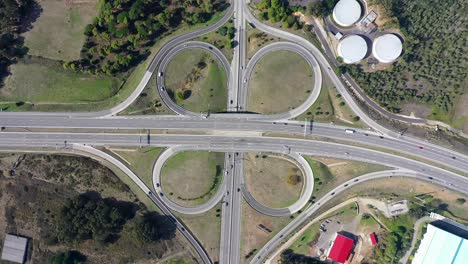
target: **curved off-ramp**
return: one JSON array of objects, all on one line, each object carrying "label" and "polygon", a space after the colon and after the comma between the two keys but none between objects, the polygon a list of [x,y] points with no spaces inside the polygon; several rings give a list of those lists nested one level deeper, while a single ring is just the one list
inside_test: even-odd
[{"label": "curved off-ramp", "polygon": [[[193,112],[178,105],[173,101],[169,95],[165,86],[165,75],[166,69],[171,60],[180,52],[191,49],[201,49],[213,55],[222,66],[223,67],[227,77],[229,79],[230,71],[230,65],[228,61],[222,52],[217,48],[215,46],[208,43],[197,41],[191,41],[180,44],[169,51],[166,56],[162,58],[162,60],[159,65],[158,69],[157,90],[164,104],[173,111],[178,114],[184,116],[200,116],[200,113],[196,112]],[[228,79],[228,83],[226,85],[226,89],[228,89],[230,80]]]},{"label": "curved off-ramp", "polygon": [[212,262],[210,258],[204,248],[201,244],[189,230],[185,227],[183,223],[178,220],[175,216],[166,206],[163,201],[153,194],[148,186],[131,170],[120,161],[114,157],[102,151],[97,149],[90,146],[79,144],[71,144],[71,151],[67,151],[66,153],[81,154],[79,155],[90,157],[99,161],[104,160],[108,162],[126,174],[136,185],[139,188],[148,196],[153,203],[155,203],[162,212],[164,214],[168,216],[177,228],[187,239],[192,245],[201,258],[203,262],[208,264]]},{"label": "curved off-ramp", "polygon": [[153,170],[153,185],[156,192],[159,197],[165,204],[169,208],[180,213],[192,215],[205,213],[214,207],[221,201],[226,191],[226,175],[224,175],[225,169],[223,171],[223,178],[220,184],[219,188],[214,196],[210,198],[207,202],[197,206],[189,207],[180,205],[173,201],[168,198],[165,194],[162,189],[161,176],[163,167],[166,161],[178,153],[186,151],[195,151],[199,149],[195,146],[176,146],[167,149],[160,155],[154,165]]},{"label": "curved off-ramp", "polygon": [[307,61],[313,72],[314,76],[314,83],[310,94],[302,104],[287,112],[282,113],[265,115],[263,114],[259,115],[259,118],[267,120],[284,120],[294,118],[307,111],[319,97],[321,91],[322,79],[322,75],[320,67],[314,56],[305,48],[295,43],[282,41],[284,42],[276,42],[265,46],[255,53],[246,66],[245,79],[242,85],[241,93],[241,97],[248,109],[247,99],[249,83],[252,73],[259,60],[271,52],[284,50],[293,52],[299,55]]},{"label": "curved off-ramp", "polygon": [[249,205],[257,211],[262,214],[276,217],[287,216],[293,214],[297,212],[307,204],[312,194],[314,187],[314,183],[313,172],[308,162],[300,155],[296,153],[291,153],[286,155],[291,159],[290,161],[300,168],[304,177],[303,190],[302,188],[301,194],[298,200],[291,205],[287,207],[283,208],[270,208],[264,205],[257,201],[249,191],[243,179],[241,181],[241,188],[244,198]]},{"label": "curved off-ramp", "polygon": [[[280,120],[285,120],[296,117],[305,112],[311,107],[318,98],[320,94],[322,81],[322,75],[319,64],[315,58],[308,50],[297,44],[290,42],[277,42],[268,45],[259,50],[252,58],[247,65],[245,71],[245,82],[240,84],[239,97],[243,104],[247,106],[247,101],[249,80],[254,68],[258,61],[268,53],[281,50],[285,50],[293,52],[299,55],[305,59],[311,68],[314,74],[314,81],[311,93],[302,104],[289,111],[283,113],[273,114],[241,113],[216,113],[210,114],[210,118],[218,119],[233,118],[255,120],[269,120],[273,121]],[[163,59],[157,73],[162,72],[162,76],[158,76],[158,91],[162,100],[171,110],[180,115],[185,116],[200,116],[200,113],[196,113],[188,110],[176,104],[169,96],[166,89],[161,89],[164,85],[164,73],[171,59],[179,52],[185,49],[196,48],[200,48],[210,52],[222,63],[228,77],[229,75],[229,64],[223,53],[213,45],[207,43],[195,41],[180,44],[169,52]]]},{"label": "curved off-ramp", "polygon": [[[302,212],[300,215],[295,218],[285,227],[281,230],[257,252],[250,263],[253,264],[257,264],[264,263],[263,259],[266,257],[281,244],[282,240],[293,232],[304,222],[310,219],[311,216],[339,194],[347,190],[353,186],[368,181],[386,178],[397,178],[399,177],[412,178],[429,182],[448,188],[452,187],[445,182],[428,176],[428,175],[410,170],[404,169],[396,169],[370,173],[353,178],[341,184],[326,194],[315,203]],[[265,263],[270,263],[272,256]]]}]

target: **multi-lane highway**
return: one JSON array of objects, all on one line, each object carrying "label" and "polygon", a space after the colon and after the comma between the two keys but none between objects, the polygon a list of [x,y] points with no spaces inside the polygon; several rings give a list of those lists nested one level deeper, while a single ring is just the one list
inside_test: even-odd
[{"label": "multi-lane highway", "polygon": [[[4,128],[0,135],[0,148],[19,148],[44,147],[60,149],[69,147],[96,158],[106,160],[124,172],[160,207],[162,211],[173,219],[179,230],[193,246],[205,263],[211,262],[203,247],[184,225],[173,216],[171,210],[192,214],[205,212],[222,201],[222,214],[220,263],[238,263],[240,255],[241,203],[243,194],[250,205],[260,212],[270,215],[284,215],[307,208],[256,254],[253,263],[259,263],[289,234],[322,206],[338,194],[363,181],[385,177],[402,176],[422,179],[464,193],[468,192],[468,156],[419,139],[402,136],[379,125],[361,110],[318,48],[302,37],[263,24],[252,15],[245,1],[234,1],[232,5],[218,22],[179,36],[167,42],[156,55],[133,93],[119,105],[104,111],[88,113],[0,113],[0,125]],[[255,64],[267,53],[279,49],[290,50],[299,54],[306,59],[316,75],[312,93],[302,105],[289,112],[270,116],[241,113],[247,110],[248,82]],[[207,50],[217,58],[229,74],[227,113],[201,116],[177,105],[169,98],[164,86],[164,71],[171,58],[179,51],[191,48],[199,48]],[[206,204],[189,208],[181,206],[167,199],[161,188],[160,173],[165,161],[180,150],[204,150],[226,152],[224,179],[217,193]],[[306,178],[301,199],[288,209],[274,209],[263,206],[252,197],[243,182],[243,168],[242,155],[246,152],[275,152],[290,156],[299,164]],[[310,167],[301,155],[310,155],[360,161],[386,165],[400,170],[364,175],[341,185],[314,204],[306,205],[313,189],[313,175]],[[322,74],[328,75],[351,109],[368,125],[370,129],[354,129],[344,132],[347,128],[330,124],[308,123],[287,120],[300,114],[312,105],[320,93]],[[169,147],[155,164],[153,174],[155,194],[130,170],[115,158],[90,146],[140,146],[145,145]],[[164,103],[179,115],[175,116],[115,116],[133,102],[142,91],[156,70],[158,77],[158,90]],[[230,64],[217,48],[209,44],[190,40],[218,29],[233,16],[236,30],[233,60]],[[257,29],[289,41],[265,46],[246,63],[246,20]],[[137,134],[144,129],[165,130],[163,134]],[[68,133],[62,130],[82,129],[83,133]],[[135,130],[136,133],[119,133],[118,130]],[[269,137],[263,133],[272,133],[276,137]],[[21,127],[32,131],[23,133]],[[317,137],[326,141],[316,141]]]}]

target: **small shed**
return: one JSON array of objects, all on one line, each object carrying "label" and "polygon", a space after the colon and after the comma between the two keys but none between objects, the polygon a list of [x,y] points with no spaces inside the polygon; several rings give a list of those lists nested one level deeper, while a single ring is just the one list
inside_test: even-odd
[{"label": "small shed", "polygon": [[24,263],[25,258],[28,239],[23,237],[7,234],[5,237],[3,248],[2,252],[1,259],[17,263]]}]

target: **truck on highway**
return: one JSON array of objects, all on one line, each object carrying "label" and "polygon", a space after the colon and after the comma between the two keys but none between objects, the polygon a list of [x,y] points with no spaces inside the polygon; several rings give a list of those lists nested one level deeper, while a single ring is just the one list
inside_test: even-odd
[{"label": "truck on highway", "polygon": [[345,133],[347,133],[354,134],[356,131],[352,129],[345,129]]},{"label": "truck on highway", "polygon": [[162,77],[163,76],[163,72],[158,72],[158,77]]}]

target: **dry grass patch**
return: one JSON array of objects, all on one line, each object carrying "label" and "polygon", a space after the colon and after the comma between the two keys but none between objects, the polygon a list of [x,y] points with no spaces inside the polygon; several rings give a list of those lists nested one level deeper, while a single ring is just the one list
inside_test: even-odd
[{"label": "dry grass patch", "polygon": [[[241,238],[241,250],[240,263],[249,263],[250,261],[257,251],[285,226],[291,221],[291,217],[273,217],[264,215],[256,211],[243,201],[242,206]],[[272,232],[268,232],[265,228],[269,229]]]},{"label": "dry grass patch", "polygon": [[250,59],[258,50],[267,45],[281,40],[281,38],[275,37],[265,33],[257,29],[251,29],[247,31],[247,58]]},{"label": "dry grass patch", "polygon": [[205,250],[206,250],[212,261],[216,263],[219,259],[220,244],[221,230],[221,205],[219,205],[204,214],[196,215],[186,215],[176,214],[184,223],[201,243]]},{"label": "dry grass patch", "polygon": [[249,153],[245,155],[244,167],[246,184],[249,190],[256,200],[267,207],[276,208],[283,208],[289,206],[299,199],[304,182],[302,172],[293,162],[281,156],[271,154]]},{"label": "dry grass patch", "polygon": [[172,200],[183,206],[192,206],[202,204],[215,194],[222,181],[224,166],[224,153],[203,151],[185,151],[178,153],[169,159],[163,166],[161,178],[161,186],[167,196]]},{"label": "dry grass patch", "polygon": [[282,113],[293,109],[303,103],[312,91],[314,84],[314,75],[311,67],[303,57],[292,51],[281,50],[267,53],[264,57],[262,57],[254,67],[249,83],[248,96],[248,111],[266,114]]},{"label": "dry grass patch", "polygon": [[37,1],[43,10],[37,20],[33,24],[31,30],[23,34],[25,38],[25,46],[29,48],[28,54],[32,55],[45,57],[58,60],[74,60],[80,58],[80,52],[85,40],[84,29],[86,25],[91,23],[93,18],[97,15],[97,0],[79,1],[76,3],[72,1],[41,0]]},{"label": "dry grass patch", "polygon": [[355,177],[365,174],[389,169],[388,167],[380,165],[354,161],[327,158],[315,157],[309,157],[305,157],[311,166],[314,174],[314,179],[315,183],[313,196],[320,197],[324,195],[337,186]]}]

